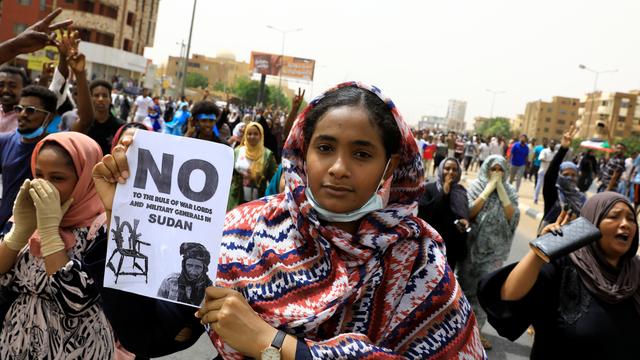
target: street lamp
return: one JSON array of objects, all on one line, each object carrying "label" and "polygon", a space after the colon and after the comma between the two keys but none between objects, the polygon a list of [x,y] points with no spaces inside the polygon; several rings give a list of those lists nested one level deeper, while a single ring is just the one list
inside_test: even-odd
[{"label": "street lamp", "polygon": [[490,89],[486,89],[486,91],[492,93],[492,99],[490,115],[490,119],[493,118],[494,109],[495,101],[497,95],[506,93],[506,91],[498,91]]},{"label": "street lamp", "polygon": [[618,71],[617,69],[607,70],[597,70],[590,68],[583,64],[579,64],[579,68],[593,73],[595,74],[594,79],[594,85],[592,93],[592,100],[590,108],[590,112],[586,130],[585,135],[588,136],[589,134],[589,130],[591,126],[593,116],[595,99],[595,93],[597,90],[598,79],[600,74],[609,73],[614,73]]},{"label": "street lamp", "polygon": [[275,27],[271,25],[267,25],[267,28],[280,32],[282,35],[281,57],[281,66],[279,70],[279,89],[281,89],[282,75],[282,64],[284,55],[285,47],[285,42],[286,34],[288,33],[297,32],[302,30],[302,28],[288,29],[282,29]]}]

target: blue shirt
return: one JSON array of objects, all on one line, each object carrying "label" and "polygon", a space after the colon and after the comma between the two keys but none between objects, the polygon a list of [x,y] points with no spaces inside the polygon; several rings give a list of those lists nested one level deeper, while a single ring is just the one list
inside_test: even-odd
[{"label": "blue shirt", "polygon": [[2,174],[2,198],[0,202],[0,232],[4,227],[8,219],[12,216],[12,212],[13,204],[21,186],[25,179],[32,178],[30,166],[31,155],[35,147],[36,143],[25,143],[21,142],[22,136],[16,131],[9,133],[0,134],[0,171]]},{"label": "blue shirt", "polygon": [[539,167],[541,162],[540,163],[539,157],[540,153],[544,148],[544,146],[542,145],[538,145],[534,148],[533,165]]},{"label": "blue shirt", "polygon": [[511,160],[511,164],[514,166],[521,166],[525,165],[528,157],[529,150],[527,144],[522,145],[520,140],[512,145],[510,154]]}]

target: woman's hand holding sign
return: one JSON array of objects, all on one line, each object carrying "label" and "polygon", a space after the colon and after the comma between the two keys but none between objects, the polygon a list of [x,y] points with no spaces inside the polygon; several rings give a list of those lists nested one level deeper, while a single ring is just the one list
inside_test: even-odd
[{"label": "woman's hand holding sign", "polygon": [[[202,325],[210,325],[212,330],[223,339],[231,347],[247,356],[255,358],[261,358],[261,352],[270,345],[278,330],[262,319],[252,308],[242,294],[232,289],[211,286],[206,289],[205,299],[203,305],[195,314],[201,321]],[[283,359],[294,359],[297,342],[294,337],[287,334],[282,347],[281,354]]]},{"label": "woman's hand holding sign", "polygon": [[126,151],[133,141],[131,136],[125,135],[117,146],[113,149],[112,154],[105,155],[102,160],[93,169],[93,177],[96,189],[110,218],[111,211],[115,193],[116,183],[124,184],[130,175],[126,153]]}]

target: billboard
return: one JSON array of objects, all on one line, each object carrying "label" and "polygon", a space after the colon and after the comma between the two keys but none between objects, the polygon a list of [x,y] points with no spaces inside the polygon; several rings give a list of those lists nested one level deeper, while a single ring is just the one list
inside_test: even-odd
[{"label": "billboard", "polygon": [[58,50],[56,46],[46,46],[45,48],[29,54],[27,57],[28,61],[28,69],[38,71],[42,71],[44,63],[53,62],[57,64],[59,55]]},{"label": "billboard", "polygon": [[314,73],[315,60],[286,56],[272,54],[252,51],[251,55],[250,66],[253,73],[278,76],[301,80],[312,81]]}]

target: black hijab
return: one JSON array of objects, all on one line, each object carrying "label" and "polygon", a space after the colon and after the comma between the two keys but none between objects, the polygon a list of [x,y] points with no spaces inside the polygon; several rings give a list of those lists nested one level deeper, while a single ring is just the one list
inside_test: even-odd
[{"label": "black hijab", "polygon": [[[580,277],[589,291],[602,301],[613,304],[618,303],[632,296],[637,313],[640,313],[640,258],[636,254],[639,242],[638,226],[630,248],[620,259],[617,268],[613,268],[610,264],[606,262],[605,257],[597,242],[584,247],[570,254],[570,258],[579,270]],[[601,192],[588,199],[582,208],[580,215],[591,221],[597,227],[615,204],[621,202],[627,205],[632,211],[637,226],[637,219],[633,207],[625,197],[615,192]]]}]

